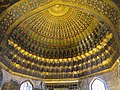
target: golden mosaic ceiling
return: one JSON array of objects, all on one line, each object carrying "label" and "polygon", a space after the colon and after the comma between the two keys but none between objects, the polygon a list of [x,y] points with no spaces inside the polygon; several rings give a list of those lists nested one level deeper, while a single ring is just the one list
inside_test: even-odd
[{"label": "golden mosaic ceiling", "polygon": [[119,55],[119,41],[118,37],[119,27],[118,23],[119,19],[119,10],[117,6],[111,1],[105,0],[66,0],[22,0],[12,5],[7,9],[2,12],[0,18],[0,33],[1,57],[0,55],[1,64],[4,68],[10,72],[18,75],[35,77],[39,78],[43,80],[67,80],[76,79],[94,74],[98,72],[103,71],[112,67]]}]

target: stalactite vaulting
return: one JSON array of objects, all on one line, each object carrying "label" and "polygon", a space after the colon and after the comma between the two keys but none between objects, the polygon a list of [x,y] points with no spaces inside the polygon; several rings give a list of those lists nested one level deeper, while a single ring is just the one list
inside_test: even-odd
[{"label": "stalactite vaulting", "polygon": [[12,73],[19,75],[33,77],[44,80],[69,80],[73,79],[74,80],[95,74],[109,69],[112,67],[119,55],[120,47],[119,42],[120,44],[119,37],[119,17],[120,13],[119,10],[119,6],[115,4],[114,0],[73,0],[20,0],[15,0],[15,2],[9,1],[7,2],[3,0],[0,10],[0,64],[7,70]]}]

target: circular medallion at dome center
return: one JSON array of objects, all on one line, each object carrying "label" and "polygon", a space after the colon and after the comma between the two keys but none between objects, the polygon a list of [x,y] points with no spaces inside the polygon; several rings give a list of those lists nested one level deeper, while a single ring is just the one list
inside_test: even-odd
[{"label": "circular medallion at dome center", "polygon": [[69,10],[69,7],[61,5],[54,5],[54,6],[48,9],[48,11],[51,15],[56,16],[62,16],[66,14]]}]

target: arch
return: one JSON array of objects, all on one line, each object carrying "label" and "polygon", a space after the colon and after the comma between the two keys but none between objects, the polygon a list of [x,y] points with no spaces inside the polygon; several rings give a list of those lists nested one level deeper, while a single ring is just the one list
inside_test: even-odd
[{"label": "arch", "polygon": [[106,90],[106,85],[104,81],[102,79],[95,77],[91,82],[89,86],[89,90]]},{"label": "arch", "polygon": [[20,90],[33,90],[33,85],[29,80],[25,80],[27,81],[22,82],[20,86]]}]

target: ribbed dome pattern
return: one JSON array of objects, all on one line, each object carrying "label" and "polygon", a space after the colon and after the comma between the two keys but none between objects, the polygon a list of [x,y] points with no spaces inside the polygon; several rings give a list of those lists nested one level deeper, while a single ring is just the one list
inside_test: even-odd
[{"label": "ribbed dome pattern", "polygon": [[[3,30],[0,41],[1,43],[2,50],[1,56],[2,61],[1,62],[13,72],[21,73],[23,75],[27,75],[47,80],[57,80],[63,79],[67,80],[73,78],[71,79],[76,79],[93,74],[98,72],[109,68],[113,65],[116,60],[116,56],[119,51],[118,48],[116,40],[115,42],[116,37],[112,29],[116,29],[117,27],[118,14],[116,10],[106,1],[101,1],[97,0],[96,2],[93,0],[89,1],[89,0],[85,2],[81,0],[75,1],[76,0],[64,1],[60,0],[59,3],[55,1],[44,1],[44,4],[38,0],[28,2],[20,1],[18,5],[17,9],[13,10],[13,15],[12,15],[12,10],[8,11],[8,15],[2,17],[0,25],[5,27],[1,27]],[[102,5],[100,9],[99,4]],[[24,6],[18,6],[22,4]],[[5,60],[2,59],[3,57]]]}]

